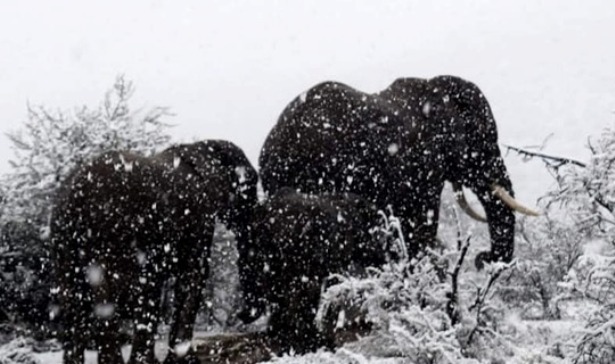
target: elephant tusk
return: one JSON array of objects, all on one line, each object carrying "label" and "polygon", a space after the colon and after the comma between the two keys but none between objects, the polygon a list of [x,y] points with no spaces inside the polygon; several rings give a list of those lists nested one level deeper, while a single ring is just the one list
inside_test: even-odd
[{"label": "elephant tusk", "polygon": [[530,216],[538,216],[541,214],[536,211],[522,205],[518,202],[501,186],[496,184],[492,185],[492,193],[503,201],[502,202],[512,209],[523,214]]},{"label": "elephant tusk", "polygon": [[455,197],[457,202],[462,210],[469,216],[473,219],[482,222],[486,223],[488,220],[482,215],[473,209],[468,202],[465,197],[465,195],[461,186],[453,182],[453,189],[455,193]]}]

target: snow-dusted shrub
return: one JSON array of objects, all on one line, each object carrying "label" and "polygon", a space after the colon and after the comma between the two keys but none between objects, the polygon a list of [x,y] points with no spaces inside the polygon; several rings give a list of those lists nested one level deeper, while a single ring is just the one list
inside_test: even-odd
[{"label": "snow-dusted shrub", "polygon": [[341,278],[341,283],[330,287],[323,296],[320,312],[325,313],[337,305],[338,318],[337,327],[341,328],[345,326],[345,307],[359,305],[365,314],[365,320],[373,325],[374,332],[361,340],[361,354],[371,357],[391,357],[408,358],[418,363],[455,363],[465,360],[456,330],[447,312],[449,286],[440,280],[436,271],[429,259],[425,258],[410,266],[397,263],[387,265],[380,270],[374,270],[370,276],[364,279],[349,277]]},{"label": "snow-dusted shrub", "polygon": [[166,131],[168,125],[161,121],[168,113],[166,108],[156,107],[146,112],[130,110],[129,102],[134,90],[132,83],[120,76],[116,80],[112,89],[108,91],[102,104],[93,109],[83,106],[71,112],[53,111],[43,106],[29,106],[27,119],[21,129],[7,135],[13,144],[14,158],[10,162],[11,170],[1,180],[5,195],[0,206],[0,216],[3,221],[26,221],[33,224],[44,234],[54,192],[67,173],[77,165],[108,150],[126,150],[137,151],[148,155],[165,147],[170,139]]},{"label": "snow-dusted shrub", "polygon": [[146,112],[130,110],[129,102],[134,90],[132,84],[119,76],[111,89],[107,93],[102,104],[94,108],[82,107],[70,112],[53,111],[43,106],[29,106],[27,119],[21,129],[9,135],[15,155],[10,162],[10,169],[8,173],[0,177],[2,196],[0,200],[0,304],[9,304],[1,309],[8,311],[19,319],[41,324],[42,320],[48,316],[47,310],[49,294],[49,267],[47,263],[48,221],[56,188],[72,168],[105,151],[116,149],[130,150],[148,154],[165,147],[168,143],[167,125],[161,121],[168,114],[165,108],[154,108]]},{"label": "snow-dusted shrub", "polygon": [[24,338],[18,338],[11,341],[6,344],[0,346],[0,364],[39,364],[39,361],[33,356],[31,347],[28,343]]},{"label": "snow-dusted shrub", "polygon": [[558,182],[559,188],[550,194],[553,200],[565,207],[574,217],[578,227],[593,228],[595,233],[599,233],[609,242],[615,244],[615,129],[606,128],[597,140],[588,144],[591,154],[588,164],[577,162],[566,164],[557,169],[555,175]]},{"label": "snow-dusted shrub", "polygon": [[576,347],[576,352],[573,357],[573,362],[577,364],[602,363],[615,363],[615,253],[612,246],[604,246],[602,254],[588,253],[583,259],[587,273],[582,280],[576,278],[574,287],[575,292],[579,292],[586,301],[584,316],[580,317],[583,322],[583,328],[577,332],[573,343]]},{"label": "snow-dusted shrub", "polygon": [[[588,145],[591,155],[587,163],[574,160],[524,151],[520,153],[542,158],[550,168],[558,183],[558,188],[552,191],[546,198],[549,205],[563,209],[568,220],[564,222],[566,226],[562,231],[566,232],[565,237],[573,241],[585,238],[584,252],[561,286],[584,300],[584,305],[594,309],[584,313],[587,318],[581,317],[583,328],[572,343],[577,348],[573,358],[573,363],[615,363],[615,315],[615,141],[615,130],[607,127],[598,139],[591,140]],[[547,260],[551,257],[548,252],[543,252],[539,259]]]},{"label": "snow-dusted shrub", "polygon": [[[381,268],[370,268],[365,277],[341,276],[337,275],[331,278],[338,282],[330,286],[323,292],[317,317],[317,321],[322,330],[336,330],[340,333],[353,327],[359,322],[365,322],[372,328],[357,340],[349,342],[333,353],[322,351],[298,357],[292,355],[274,359],[276,363],[441,363],[489,363],[512,354],[505,336],[505,324],[501,307],[491,301],[492,289],[501,273],[510,267],[506,264],[489,265],[487,274],[475,275],[474,279],[460,278],[464,270],[463,265],[469,246],[469,239],[456,251],[445,251],[442,255],[431,251],[419,258],[409,260],[405,253],[405,246],[401,239],[394,239],[399,259],[393,259]],[[383,231],[386,236],[397,235],[399,224],[395,218],[385,219]]]},{"label": "snow-dusted shrub", "polygon": [[573,363],[578,364],[610,364],[615,362],[615,305],[611,304],[606,304],[599,310],[589,317],[585,325],[584,329],[578,339],[576,352],[573,358]]},{"label": "snow-dusted shrub", "polygon": [[583,246],[589,239],[588,232],[578,228],[566,218],[564,213],[560,213],[553,217],[545,213],[540,217],[522,219],[517,225],[516,253],[517,263],[500,281],[499,295],[510,305],[521,308],[528,317],[534,318],[557,319],[561,318],[561,311],[560,304],[564,301],[582,298],[579,292],[572,288],[575,284],[575,279],[581,278],[585,271],[579,262],[583,252]]},{"label": "snow-dusted shrub", "polygon": [[607,127],[598,139],[589,143],[591,157],[587,163],[569,163],[555,173],[560,187],[551,194],[554,201],[565,207],[575,219],[575,228],[589,230],[594,244],[601,246],[601,250],[584,258],[588,273],[583,285],[576,287],[586,297],[599,307],[596,311],[589,315],[576,342],[577,350],[574,360],[575,363],[611,363],[615,361],[615,298],[615,130]]},{"label": "snow-dusted shrub", "polygon": [[348,349],[343,348],[338,350],[335,352],[330,352],[322,350],[315,353],[309,353],[298,357],[291,354],[286,355],[272,359],[269,363],[284,364],[410,364],[408,360],[401,358],[375,358],[366,356]]}]

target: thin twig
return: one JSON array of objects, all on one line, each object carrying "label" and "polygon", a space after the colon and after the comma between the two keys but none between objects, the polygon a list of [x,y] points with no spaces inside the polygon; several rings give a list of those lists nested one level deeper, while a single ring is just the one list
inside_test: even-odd
[{"label": "thin twig", "polygon": [[504,147],[517,153],[529,157],[535,157],[543,159],[545,161],[551,161],[559,163],[556,168],[562,165],[571,164],[584,168],[587,166],[586,164],[577,160],[569,158],[555,156],[542,153],[538,152],[531,151],[526,149],[504,144],[503,145]]},{"label": "thin twig", "polygon": [[449,299],[447,306],[447,313],[453,325],[457,324],[459,321],[459,310],[458,295],[459,297],[458,288],[458,277],[470,245],[471,236],[468,236],[464,243],[460,246],[460,253],[455,267],[451,273],[450,271],[451,279],[451,291]]}]

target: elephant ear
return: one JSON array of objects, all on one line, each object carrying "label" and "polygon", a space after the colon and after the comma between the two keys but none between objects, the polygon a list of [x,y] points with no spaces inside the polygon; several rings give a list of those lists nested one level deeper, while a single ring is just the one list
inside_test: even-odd
[{"label": "elephant ear", "polygon": [[484,143],[493,144],[497,143],[497,130],[495,126],[495,121],[490,106],[481,90],[473,83],[454,76],[439,76],[430,81],[434,91],[437,96],[447,108],[450,114],[457,119],[455,122],[459,132],[462,132],[470,137],[469,143],[479,142]]},{"label": "elephant ear", "polygon": [[[225,190],[228,183],[225,183],[228,179],[226,171],[223,170],[221,161],[201,143],[196,143],[192,144],[186,144],[173,147],[173,167],[183,166],[189,170],[196,178],[196,183],[203,186],[205,193],[211,201],[219,201],[223,196],[227,194]],[[215,192],[211,190],[210,186],[216,186]]]},{"label": "elephant ear", "polygon": [[251,209],[256,202],[257,173],[241,149],[232,143],[224,140],[208,140],[180,147],[180,154],[181,160],[191,167],[200,178],[214,182],[217,190],[208,192],[218,192],[220,198],[227,201],[226,208],[232,209],[246,210],[245,205],[250,205]]},{"label": "elephant ear", "polygon": [[249,217],[244,215],[251,212],[257,201],[257,189],[258,175],[243,151],[237,146],[231,142],[220,140],[211,140],[203,142],[203,146],[220,164],[221,172],[225,174],[230,187],[230,198],[233,203],[234,214],[243,216],[231,216],[231,220],[239,219],[243,222],[249,221]]}]

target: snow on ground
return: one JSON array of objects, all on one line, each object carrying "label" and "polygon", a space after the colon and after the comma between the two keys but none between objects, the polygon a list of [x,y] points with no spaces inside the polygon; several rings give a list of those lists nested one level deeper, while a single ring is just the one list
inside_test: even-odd
[{"label": "snow on ground", "polygon": [[[34,353],[34,357],[39,360],[40,364],[62,364],[62,359],[63,351],[56,351],[54,352],[50,352]],[[155,347],[156,352],[156,356],[160,362],[165,358],[166,354],[167,347],[166,343],[158,342]],[[85,364],[97,364],[97,352],[88,350],[85,354]],[[130,353],[130,346],[123,346],[122,353],[125,361],[127,361],[129,357]]]}]

